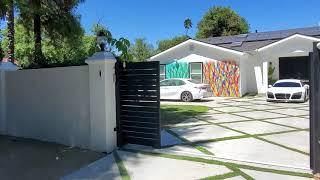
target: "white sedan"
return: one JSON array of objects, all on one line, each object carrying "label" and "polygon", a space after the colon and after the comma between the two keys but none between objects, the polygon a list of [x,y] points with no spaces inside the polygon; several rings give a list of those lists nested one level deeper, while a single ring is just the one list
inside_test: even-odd
[{"label": "white sedan", "polygon": [[273,101],[292,102],[305,102],[308,100],[309,96],[309,85],[305,84],[299,80],[293,79],[283,79],[285,80],[280,80],[276,82],[273,86],[271,84],[269,87],[266,94],[267,98],[267,101]]},{"label": "white sedan", "polygon": [[160,82],[160,99],[181,100],[185,102],[189,102],[196,99],[200,99],[210,95],[210,86],[206,84],[202,84],[194,80],[188,79],[180,79],[176,78],[174,79],[170,79],[164,80]]}]

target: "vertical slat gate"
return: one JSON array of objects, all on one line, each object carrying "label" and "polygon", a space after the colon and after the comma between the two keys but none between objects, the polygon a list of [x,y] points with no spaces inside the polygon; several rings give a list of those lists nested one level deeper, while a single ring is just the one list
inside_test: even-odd
[{"label": "vertical slat gate", "polygon": [[320,173],[320,122],[319,124],[320,116],[320,90],[319,92],[320,86],[320,56],[319,49],[316,47],[317,43],[314,43],[314,46],[313,53],[310,53],[310,70],[311,74],[310,85],[310,167],[313,171],[316,175],[316,173]]},{"label": "vertical slat gate", "polygon": [[130,62],[128,63],[116,62],[116,71],[117,81],[116,85],[117,109],[117,122],[118,146],[121,146],[127,143],[145,145],[160,148],[161,144],[160,103],[160,67],[159,62],[140,62],[136,63]]}]

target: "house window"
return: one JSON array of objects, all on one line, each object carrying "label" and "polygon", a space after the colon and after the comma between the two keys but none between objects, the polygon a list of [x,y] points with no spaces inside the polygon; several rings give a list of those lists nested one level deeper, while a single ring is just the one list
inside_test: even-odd
[{"label": "house window", "polygon": [[202,63],[190,63],[190,78],[197,81],[202,83],[202,73],[203,75],[202,70],[203,72],[202,67]]},{"label": "house window", "polygon": [[166,79],[165,76],[165,72],[166,70],[165,65],[160,65],[160,81]]}]

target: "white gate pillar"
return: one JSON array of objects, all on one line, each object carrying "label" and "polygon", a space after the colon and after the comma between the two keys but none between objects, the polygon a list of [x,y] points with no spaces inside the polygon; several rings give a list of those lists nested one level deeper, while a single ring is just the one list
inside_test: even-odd
[{"label": "white gate pillar", "polygon": [[91,57],[86,60],[86,62],[89,66],[89,75],[90,97],[90,149],[97,151],[112,152],[116,147],[117,138],[116,133],[114,130],[116,126],[116,109],[115,86],[115,66],[116,60],[112,53],[105,52],[98,52]]}]

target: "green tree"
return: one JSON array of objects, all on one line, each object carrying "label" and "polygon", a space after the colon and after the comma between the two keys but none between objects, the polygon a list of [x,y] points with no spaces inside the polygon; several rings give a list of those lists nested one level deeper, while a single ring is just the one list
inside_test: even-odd
[{"label": "green tree", "polygon": [[204,38],[222,36],[235,35],[239,34],[246,33],[249,31],[249,26],[247,22],[244,18],[239,15],[229,7],[224,7],[218,6],[216,7],[210,8],[209,10],[198,24],[198,31],[196,35],[197,38]]},{"label": "green tree", "polygon": [[157,52],[158,53],[162,52],[166,50],[183,42],[189,39],[189,37],[187,36],[179,36],[175,37],[171,39],[167,39],[158,41],[158,45]]},{"label": "green tree", "polygon": [[191,27],[192,29],[192,23],[191,19],[187,18],[184,22],[184,27],[186,31],[186,36],[188,36],[188,31]]},{"label": "green tree", "polygon": [[[96,45],[95,36],[87,36],[83,34],[75,38],[71,42],[67,39],[60,40],[59,43],[53,43],[49,37],[43,37],[42,42],[43,55],[47,61],[45,67],[61,66],[80,65],[85,64],[85,59],[90,56],[92,56],[95,51],[96,53]],[[34,68],[34,65],[32,64],[34,57],[33,58],[34,50],[35,46],[34,45],[33,32],[28,31],[20,22],[19,20],[15,20],[18,22],[15,25],[15,32],[16,39],[15,43],[16,49],[16,59],[18,59],[18,64],[23,68]],[[8,39],[6,36],[8,29],[1,31],[1,32],[5,38],[3,39],[2,44],[3,49],[7,50]]]},{"label": "green tree", "polygon": [[43,35],[47,37],[56,44],[60,44],[67,40],[72,41],[83,34],[83,30],[80,24],[79,17],[74,10],[80,2],[84,2],[81,0],[67,0],[69,1],[61,0],[18,0],[18,6],[20,13],[20,19],[27,30],[32,31],[34,38],[34,54],[33,52],[34,60],[32,63],[35,66],[44,66],[48,64],[43,53],[42,45],[42,41]]},{"label": "green tree", "polygon": [[[14,45],[15,40],[14,21],[14,11],[15,1],[11,0],[2,0],[0,3],[0,20],[6,19],[7,21],[8,34],[7,32],[8,43],[7,53],[8,60],[14,63],[15,47],[15,43]],[[1,48],[0,51],[2,52]],[[1,52],[0,54],[2,54]]]},{"label": "green tree", "polygon": [[131,53],[133,57],[133,61],[144,61],[153,55],[154,49],[152,45],[147,43],[145,38],[137,38],[136,40],[135,38],[135,43],[130,48],[130,55]]},{"label": "green tree", "polygon": [[95,24],[93,27],[92,32],[97,36],[102,32],[103,32],[107,39],[107,43],[106,47],[107,51],[111,52],[116,56],[122,61],[128,61],[132,60],[132,56],[129,51],[130,45],[130,41],[125,38],[122,37],[118,39],[114,38],[113,37],[110,31],[104,26],[100,24]]}]

